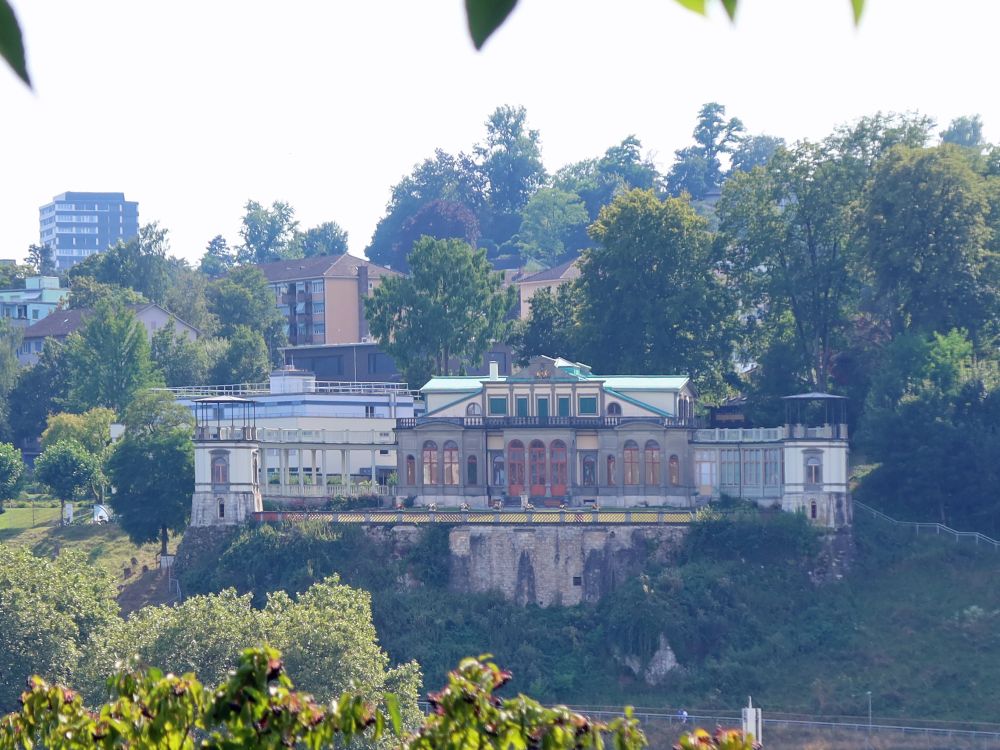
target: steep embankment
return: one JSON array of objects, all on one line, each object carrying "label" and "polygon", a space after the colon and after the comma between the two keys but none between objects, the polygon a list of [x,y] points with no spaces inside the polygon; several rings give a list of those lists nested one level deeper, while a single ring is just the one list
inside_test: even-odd
[{"label": "steep embankment", "polygon": [[445,671],[464,655],[488,652],[515,672],[517,688],[546,699],[568,702],[733,709],[752,693],[756,702],[776,710],[858,715],[864,713],[869,689],[877,716],[1000,720],[1000,684],[994,679],[1000,653],[1000,590],[993,584],[1000,569],[1000,554],[930,538],[915,538],[863,518],[857,523],[853,567],[845,577],[820,586],[814,582],[823,546],[801,518],[753,514],[696,525],[669,561],[649,554],[640,574],[597,604],[563,608],[517,607],[489,594],[458,594],[448,590],[447,528],[433,528],[408,550],[375,542],[360,529],[311,525],[247,528],[235,534],[221,552],[190,561],[184,577],[186,594],[233,586],[263,601],[269,590],[299,591],[328,573],[339,572],[345,582],[371,590],[375,623],[385,648],[396,662],[415,657],[423,665],[427,685],[440,684]]}]

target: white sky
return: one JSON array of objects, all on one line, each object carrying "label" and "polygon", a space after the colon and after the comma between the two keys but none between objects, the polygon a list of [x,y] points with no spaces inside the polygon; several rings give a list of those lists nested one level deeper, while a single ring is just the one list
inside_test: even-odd
[{"label": "white sky", "polygon": [[849,0],[742,0],[735,26],[715,7],[707,20],[684,10],[672,0],[525,0],[482,52],[475,52],[466,32],[462,0],[142,0],[13,0],[25,37],[35,89],[29,92],[6,68],[0,69],[0,257],[22,258],[38,236],[38,207],[63,190],[120,191],[139,203],[140,223],[156,220],[170,230],[172,253],[195,261],[216,233],[235,243],[245,200],[290,202],[303,228],[334,219],[349,231],[351,251],[361,255],[384,208],[392,185],[437,147],[453,152],[472,149],[491,110],[503,103],[526,105],[530,125],[541,131],[544,161],[550,172],[572,161],[595,156],[633,132],[665,170],[675,149],[687,145],[701,103],[719,100],[752,131],[794,139],[823,137],[836,124],[879,110],[921,110],[943,124],[961,114],[981,113],[989,140],[997,140],[1000,109],[994,85],[1000,5],[992,0],[870,0],[859,30],[852,25]]}]

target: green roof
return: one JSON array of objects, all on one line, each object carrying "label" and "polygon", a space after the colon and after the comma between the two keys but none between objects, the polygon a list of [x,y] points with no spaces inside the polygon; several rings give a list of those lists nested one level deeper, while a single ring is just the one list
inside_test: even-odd
[{"label": "green roof", "polygon": [[[445,393],[452,392],[456,393],[480,391],[483,382],[489,380],[488,376],[477,375],[475,376],[433,376],[420,390],[425,393]],[[499,380],[494,382],[506,382],[506,376],[500,376]]]}]

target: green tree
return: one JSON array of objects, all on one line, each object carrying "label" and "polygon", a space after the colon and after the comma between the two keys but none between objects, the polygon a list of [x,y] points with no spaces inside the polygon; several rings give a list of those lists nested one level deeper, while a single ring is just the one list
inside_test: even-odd
[{"label": "green tree", "polygon": [[531,311],[528,318],[518,324],[512,342],[520,363],[527,364],[531,357],[543,354],[565,357],[572,360],[580,360],[579,325],[577,318],[580,304],[578,287],[573,283],[561,284],[555,293],[548,289],[539,289],[530,300]]},{"label": "green tree", "polygon": [[221,336],[228,338],[232,336],[238,327],[245,326],[260,332],[264,337],[272,362],[276,364],[282,361],[279,349],[288,342],[284,330],[285,321],[276,307],[274,295],[269,286],[266,278],[260,270],[251,266],[239,266],[223,278],[213,282],[208,288],[209,308],[218,320]]},{"label": "green tree", "polygon": [[[472,158],[464,154],[454,156],[438,149],[433,156],[414,166],[412,172],[393,186],[385,215],[379,221],[365,253],[373,262],[405,272],[409,268],[407,258],[413,243],[420,235],[413,235],[408,223],[417,221],[416,217],[424,207],[437,201],[460,205],[478,216],[486,202],[480,175]],[[466,237],[466,233],[455,235],[449,221],[448,234],[443,237],[432,231],[426,233],[442,239],[457,236]],[[478,219],[474,234],[479,237]],[[420,230],[425,222],[420,220]]]},{"label": "green tree", "polygon": [[62,514],[61,518],[65,518],[65,503],[74,501],[93,491],[94,486],[102,475],[102,468],[100,459],[75,441],[68,440],[54,444],[44,450],[35,461],[35,477],[50,490],[53,495],[60,500]]},{"label": "green tree", "polygon": [[731,153],[740,141],[744,126],[738,118],[725,118],[725,106],[712,102],[703,105],[698,115],[698,120],[692,135],[696,145],[675,151],[676,160],[666,177],[667,188],[671,195],[677,196],[686,192],[695,200],[701,200],[711,192],[720,189],[723,179],[723,173],[720,155]]},{"label": "green tree", "polygon": [[964,326],[978,343],[998,313],[998,255],[991,247],[990,212],[985,180],[973,170],[965,153],[958,147],[947,145],[927,149],[895,148],[877,164],[868,190],[861,225],[866,261],[872,272],[873,306],[895,334],[913,328],[929,333]]},{"label": "green tree", "polygon": [[597,246],[584,253],[579,281],[581,344],[595,370],[610,373],[636,372],[690,374],[704,387],[718,387],[732,368],[733,307],[717,276],[718,264],[705,221],[682,199],[661,200],[651,191],[633,190],[618,196],[602,213],[590,230]]},{"label": "green tree", "polygon": [[510,328],[505,318],[514,305],[514,288],[503,289],[501,275],[493,272],[483,250],[475,250],[459,239],[437,240],[425,237],[416,243],[410,256],[412,276],[386,278],[366,301],[365,310],[371,331],[412,383],[422,382],[431,374],[451,374],[453,360],[461,367],[480,364],[491,343],[505,340]]},{"label": "green tree", "polygon": [[150,343],[152,360],[162,373],[167,387],[175,387],[207,384],[209,368],[208,352],[202,340],[190,340],[185,334],[177,332],[175,326],[171,324],[160,328],[154,333]]},{"label": "green tree", "polygon": [[41,446],[43,450],[60,442],[71,441],[78,443],[94,456],[101,456],[112,441],[110,428],[115,419],[114,411],[105,407],[95,407],[81,414],[63,413],[53,414],[48,417],[46,428],[42,434]]},{"label": "green tree", "polygon": [[311,228],[302,233],[298,233],[294,241],[298,245],[303,257],[330,256],[342,255],[348,251],[348,233],[338,223],[330,221]]},{"label": "green tree", "polygon": [[940,134],[941,142],[972,149],[981,150],[986,146],[983,136],[983,123],[979,114],[969,116],[962,116],[954,119]]},{"label": "green tree", "polygon": [[244,264],[258,264],[271,262],[295,256],[298,250],[294,242],[298,223],[294,218],[294,209],[287,203],[275,201],[269,209],[253,199],[246,203],[240,234],[242,242],[237,251],[237,262]]},{"label": "green tree", "polygon": [[140,305],[149,302],[142,294],[130,288],[97,281],[92,276],[78,276],[70,280],[70,291],[68,307],[72,309],[92,310],[102,302],[113,301],[128,306]]},{"label": "green tree", "polygon": [[236,254],[228,245],[222,235],[216,235],[208,244],[199,264],[199,268],[202,273],[210,278],[218,278],[224,275],[236,264]]},{"label": "green tree", "polygon": [[211,382],[225,384],[250,383],[259,383],[267,379],[270,368],[270,360],[264,339],[258,332],[247,326],[237,326],[225,342],[225,347],[212,368],[210,375]]},{"label": "green tree", "polygon": [[589,218],[585,205],[576,194],[553,188],[541,188],[529,199],[522,213],[522,222],[519,234],[523,257],[534,261],[543,267],[551,267],[563,261],[567,255],[567,249],[571,252],[577,248],[566,246],[587,227]]},{"label": "green tree", "polygon": [[141,392],[133,399],[122,418],[122,422],[128,434],[136,438],[150,436],[164,431],[181,430],[193,434],[195,424],[190,410],[176,401],[170,392],[150,389]]},{"label": "green tree", "polygon": [[60,409],[68,395],[69,387],[65,356],[65,346],[56,340],[48,340],[39,358],[34,365],[21,369],[7,400],[11,404],[17,404],[17,408],[11,411],[9,419],[13,437],[17,441],[38,439],[45,427],[48,415]]},{"label": "green tree", "polygon": [[45,244],[30,244],[27,256],[27,264],[32,267],[37,274],[43,275],[54,276],[57,272],[53,248]]},{"label": "green tree", "polygon": [[541,160],[540,139],[539,131],[528,129],[525,107],[499,106],[486,121],[487,132],[485,141],[475,147],[474,151],[486,190],[489,211],[487,216],[481,219],[483,234],[499,246],[512,237],[518,229],[519,215],[531,196],[545,181],[546,173]]},{"label": "green tree", "polygon": [[732,148],[730,155],[731,168],[730,174],[737,172],[747,172],[758,166],[764,166],[779,149],[785,147],[785,143],[782,138],[766,135],[747,135],[739,138]]},{"label": "green tree", "polygon": [[437,239],[460,239],[475,247],[479,236],[479,223],[476,215],[462,204],[454,201],[434,200],[424,205],[404,222],[398,236],[397,245],[394,251],[394,256],[399,264],[396,268],[404,272],[409,272],[408,254],[412,251],[414,243],[425,236]]},{"label": "green tree", "polygon": [[[108,462],[108,472],[115,490],[110,500],[122,528],[136,545],[160,539],[162,554],[166,554],[169,531],[181,532],[184,528],[190,515],[191,498],[194,488],[194,449],[191,437],[193,428],[189,422],[176,426],[174,417],[167,412],[160,418],[155,415],[156,402],[143,401],[141,410],[144,424],[141,430],[137,421],[138,414],[135,407],[130,407],[129,417],[135,424],[127,427],[124,438],[118,442]],[[174,405],[162,400],[164,408]]]},{"label": "green tree", "polygon": [[16,418],[20,405],[8,397],[19,380],[21,367],[18,358],[18,352],[23,338],[23,329],[16,327],[8,320],[0,319],[0,436],[6,436],[11,434],[10,420]]},{"label": "green tree", "polygon": [[[88,564],[86,558],[79,552],[63,552],[53,559],[33,556],[26,548],[0,544],[0,645],[0,714],[17,709],[19,696],[28,675],[39,674],[51,679],[68,680],[74,673],[87,647],[108,624],[119,619],[113,577],[101,567]],[[8,735],[0,740],[0,747],[11,740]],[[6,733],[0,727],[0,738]]]},{"label": "green tree", "polygon": [[93,254],[74,266],[69,272],[71,283],[82,277],[90,277],[101,283],[134,290],[148,300],[163,305],[171,282],[171,277],[167,253],[169,248],[168,231],[154,222],[140,227],[139,234],[131,239],[121,241],[103,252]]},{"label": "green tree", "polygon": [[3,501],[12,498],[20,485],[20,481],[24,471],[24,465],[21,453],[15,446],[9,443],[0,443],[0,513],[3,513]]},{"label": "green tree", "polygon": [[121,413],[139,390],[162,383],[160,374],[152,363],[149,343],[145,329],[132,312],[116,301],[101,301],[79,331],[67,337],[64,364],[68,371],[67,378],[69,385],[67,403],[73,410],[83,410],[97,406],[106,406]]}]

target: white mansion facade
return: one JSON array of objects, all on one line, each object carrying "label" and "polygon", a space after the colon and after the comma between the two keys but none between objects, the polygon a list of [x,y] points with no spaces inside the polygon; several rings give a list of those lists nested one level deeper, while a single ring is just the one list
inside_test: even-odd
[{"label": "white mansion facade", "polygon": [[723,494],[806,514],[815,524],[835,529],[850,524],[852,512],[848,483],[848,443],[842,398],[822,393],[789,397],[786,424],[780,427],[698,429],[694,417],[697,394],[687,376],[597,376],[586,365],[541,355],[516,375],[500,376],[494,368],[489,376],[434,377],[421,389],[427,411],[421,416],[396,420],[397,495],[416,497],[416,504],[468,505],[484,509],[496,502],[572,507],[595,501],[602,506],[666,505],[691,509]]}]

